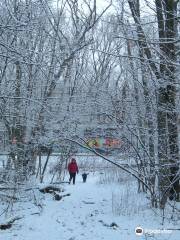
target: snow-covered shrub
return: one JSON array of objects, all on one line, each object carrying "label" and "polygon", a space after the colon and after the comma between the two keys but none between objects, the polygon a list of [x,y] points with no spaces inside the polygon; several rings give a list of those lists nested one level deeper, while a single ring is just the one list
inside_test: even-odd
[{"label": "snow-covered shrub", "polygon": [[[125,185],[123,190],[122,188],[120,193],[119,191],[114,191],[112,194],[112,210],[113,214],[118,215],[131,216],[135,214],[138,214],[139,212],[144,210],[148,208],[148,200],[146,199],[144,194],[142,192],[141,194],[137,193],[136,188],[133,186],[137,183],[134,182],[131,182],[131,184],[127,183]],[[135,200],[136,198],[136,202]]]},{"label": "snow-covered shrub", "polygon": [[80,171],[92,172],[103,171],[104,167],[106,167],[107,163],[105,166],[104,161],[103,159],[99,157],[94,155],[95,156],[91,155],[85,154],[81,156],[78,156],[77,158],[78,164]]},{"label": "snow-covered shrub", "polygon": [[118,168],[111,165],[109,165],[103,170],[105,171],[101,172],[103,174],[100,174],[99,178],[99,182],[100,184],[115,183],[124,183],[131,180],[132,179],[131,176],[127,175],[127,173],[126,173],[122,170]]},{"label": "snow-covered shrub", "polygon": [[64,173],[66,161],[64,160],[60,159],[56,162],[55,162],[52,164],[51,165],[49,169],[49,174],[52,175],[51,183],[54,179],[56,175],[56,180],[63,180],[64,178]]}]

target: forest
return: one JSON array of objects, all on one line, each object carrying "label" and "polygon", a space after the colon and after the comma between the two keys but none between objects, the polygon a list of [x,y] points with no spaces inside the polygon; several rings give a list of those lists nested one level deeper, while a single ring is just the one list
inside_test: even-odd
[{"label": "forest", "polygon": [[[172,217],[180,212],[180,191],[179,146],[180,120],[179,116],[180,104],[179,84],[180,64],[180,0],[175,0],[0,0],[0,7],[0,220],[13,215],[11,210],[17,203],[23,206],[23,197],[24,193],[55,182],[64,183],[67,177],[67,164],[72,157],[87,156],[92,155],[97,160],[78,161],[82,169],[110,174],[113,179],[118,179],[119,174],[133,180],[135,191],[139,194],[143,193],[148,200],[150,208],[161,212],[163,221],[169,213]],[[101,158],[103,168],[98,167]],[[37,193],[33,192],[35,199]]]}]

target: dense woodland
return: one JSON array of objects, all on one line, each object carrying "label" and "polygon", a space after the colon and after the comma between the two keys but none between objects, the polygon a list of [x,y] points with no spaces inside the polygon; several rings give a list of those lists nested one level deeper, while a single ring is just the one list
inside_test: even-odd
[{"label": "dense woodland", "polygon": [[[35,176],[42,181],[45,173],[49,157],[53,151],[53,145],[59,145],[62,153],[60,161],[63,166],[69,156],[84,148],[88,152],[92,152],[103,157],[105,161],[110,161],[137,180],[138,191],[147,192],[153,207],[164,208],[170,200],[176,202],[180,200],[179,141],[179,72],[180,68],[179,57],[179,20],[180,2],[176,0],[122,0],[104,1],[102,6],[99,1],[90,0],[1,0],[0,5],[0,119],[7,136],[6,147],[8,154],[8,159],[0,170],[0,180],[3,186],[26,181],[30,181]],[[86,144],[84,133],[88,128],[95,129],[106,125],[116,129],[116,137],[123,140],[125,146],[118,152],[112,152],[115,162]],[[135,164],[122,166],[119,160],[124,155],[134,159]],[[47,156],[47,162],[41,167],[41,156],[44,152]]]}]

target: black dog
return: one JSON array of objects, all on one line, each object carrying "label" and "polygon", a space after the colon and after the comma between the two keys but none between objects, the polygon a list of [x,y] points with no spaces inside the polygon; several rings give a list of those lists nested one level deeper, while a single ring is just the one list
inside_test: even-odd
[{"label": "black dog", "polygon": [[82,176],[84,184],[85,183],[87,178],[88,173],[83,173]]}]

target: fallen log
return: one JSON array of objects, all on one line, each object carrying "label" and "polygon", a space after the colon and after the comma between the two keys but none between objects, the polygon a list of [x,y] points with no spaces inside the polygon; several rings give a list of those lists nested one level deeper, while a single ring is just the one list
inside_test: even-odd
[{"label": "fallen log", "polygon": [[95,204],[95,202],[87,201],[83,201],[85,200],[81,201],[86,204]]},{"label": "fallen log", "polygon": [[59,201],[64,197],[72,195],[69,193],[64,195],[60,195],[54,192],[54,200]]},{"label": "fallen log", "polygon": [[115,222],[113,222],[110,224],[105,223],[103,220],[99,220],[100,224],[101,222],[103,226],[108,227],[115,229],[119,227]]},{"label": "fallen log", "polygon": [[65,190],[63,189],[58,187],[52,186],[49,186],[45,187],[41,189],[38,190],[42,193],[51,193],[52,195],[52,193],[57,191],[58,192],[62,192]]},{"label": "fallen log", "polygon": [[22,218],[23,217],[17,217],[15,218],[14,218],[6,223],[4,224],[0,224],[0,230],[5,230],[11,228],[14,222]]},{"label": "fallen log", "polygon": [[69,181],[62,181],[58,182],[53,182],[50,184],[58,184],[69,183]]}]

